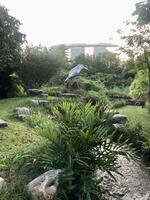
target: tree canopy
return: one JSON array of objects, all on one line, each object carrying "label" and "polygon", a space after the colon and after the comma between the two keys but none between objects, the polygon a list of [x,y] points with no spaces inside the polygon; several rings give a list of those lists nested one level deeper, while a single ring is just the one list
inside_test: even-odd
[{"label": "tree canopy", "polygon": [[[7,97],[12,92],[14,85],[14,80],[12,74],[17,71],[17,67],[20,62],[20,56],[21,46],[24,42],[25,40],[25,35],[20,32],[19,29],[20,25],[21,25],[20,21],[13,17],[14,16],[9,15],[8,11],[5,7],[1,6],[0,7],[0,97]],[[15,77],[15,82],[16,80],[16,75]]]}]

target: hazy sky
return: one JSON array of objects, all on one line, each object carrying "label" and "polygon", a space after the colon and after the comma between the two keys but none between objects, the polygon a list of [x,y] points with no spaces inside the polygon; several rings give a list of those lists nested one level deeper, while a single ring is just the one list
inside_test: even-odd
[{"label": "hazy sky", "polygon": [[[120,43],[119,37],[117,33],[116,34],[117,29],[124,29],[124,25],[123,22],[129,19],[131,19],[131,15],[135,8],[135,3],[141,0],[1,0],[1,4],[8,8],[10,12],[9,13],[18,19],[22,22],[21,31],[27,35],[27,39],[29,43],[36,45],[40,44],[50,46],[55,44],[64,43],[76,43],[74,42],[92,43],[105,42]],[[111,37],[114,40],[110,40]]]}]

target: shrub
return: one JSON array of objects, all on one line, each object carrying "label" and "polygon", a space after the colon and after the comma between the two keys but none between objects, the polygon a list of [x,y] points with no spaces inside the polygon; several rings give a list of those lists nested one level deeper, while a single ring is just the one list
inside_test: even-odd
[{"label": "shrub", "polygon": [[41,127],[39,126],[45,122],[48,122],[48,114],[46,119],[46,116],[41,113],[42,112],[38,112],[36,113],[35,113],[31,115],[28,116],[26,120],[28,125],[32,128]]},{"label": "shrub", "polygon": [[86,96],[86,100],[89,101],[94,105],[97,103],[101,103],[101,104],[109,106],[107,105],[109,105],[109,101],[103,90],[98,92],[91,90],[92,91],[88,91]]},{"label": "shrub", "polygon": [[121,138],[122,142],[127,141],[129,142],[127,143],[130,143],[132,147],[136,149],[138,152],[142,152],[142,147],[146,140],[145,139],[144,135],[144,131],[141,124],[139,123],[129,123],[129,122],[125,124],[125,126],[120,129],[116,130],[116,131],[113,137],[115,142],[116,141],[117,141],[121,135]]},{"label": "shrub", "polygon": [[147,107],[149,114],[150,112],[150,104],[149,104],[145,107]]},{"label": "shrub", "polygon": [[77,79],[79,83],[81,88],[87,91],[92,90],[96,91],[103,90],[103,91],[107,89],[104,88],[104,86],[101,82],[100,80],[91,80],[90,77],[78,77],[78,79]]},{"label": "shrub", "polygon": [[56,86],[50,87],[48,85],[44,85],[42,88],[44,92],[48,94],[50,96],[59,96],[59,94],[63,93],[65,90],[64,86],[58,86],[60,87]]},{"label": "shrub", "polygon": [[127,90],[129,90],[128,87],[118,88],[120,87],[114,87],[109,90],[107,90],[106,94],[111,97],[114,98],[112,97],[118,98],[116,97],[120,98],[119,97],[125,98],[129,98],[129,94],[128,96],[129,91]]},{"label": "shrub", "polygon": [[139,70],[136,75],[135,78],[132,83],[130,87],[130,93],[128,94],[132,95],[130,96],[137,99],[140,98],[146,98],[147,84],[148,80],[147,82],[147,70]]},{"label": "shrub", "polygon": [[124,100],[115,100],[117,101],[113,101],[112,104],[112,108],[120,108],[126,106],[126,101]]},{"label": "shrub", "polygon": [[118,167],[116,163],[118,155],[127,155],[127,149],[124,144],[118,145],[112,141],[112,137],[108,136],[107,127],[107,119],[109,122],[109,113],[107,112],[105,107],[99,105],[93,106],[89,103],[88,104],[84,104],[72,102],[63,102],[63,103],[53,108],[53,114],[57,121],[51,121],[42,125],[40,133],[43,137],[47,138],[50,142],[49,146],[50,150],[50,154],[46,153],[43,155],[43,159],[42,164],[48,168],[55,168],[64,169],[60,175],[60,185],[56,199],[60,199],[63,200],[67,199],[71,200],[78,199],[83,200],[88,199],[95,200],[101,199],[102,188],[100,184],[101,180],[96,180],[95,173],[97,169],[111,173],[112,171],[116,173]]}]

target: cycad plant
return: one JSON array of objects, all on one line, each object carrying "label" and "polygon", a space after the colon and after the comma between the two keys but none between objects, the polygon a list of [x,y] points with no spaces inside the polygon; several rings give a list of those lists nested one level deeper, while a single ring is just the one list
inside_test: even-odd
[{"label": "cycad plant", "polygon": [[100,185],[101,180],[98,180],[95,175],[97,169],[110,173],[116,171],[118,167],[117,164],[117,159],[118,155],[127,155],[127,147],[122,144],[117,144],[113,142],[111,136],[107,134],[107,119],[109,122],[109,112],[106,112],[106,108],[102,106],[98,105],[93,106],[90,103],[86,104],[74,102],[63,102],[63,103],[53,108],[53,114],[55,119],[48,124],[43,124],[40,131],[43,136],[47,138],[50,142],[49,150],[47,154],[43,155],[43,160],[42,162],[47,169],[52,168],[58,168],[63,170],[59,177],[60,181],[60,185],[56,199],[67,200],[96,200],[101,199],[102,190],[101,183]]}]

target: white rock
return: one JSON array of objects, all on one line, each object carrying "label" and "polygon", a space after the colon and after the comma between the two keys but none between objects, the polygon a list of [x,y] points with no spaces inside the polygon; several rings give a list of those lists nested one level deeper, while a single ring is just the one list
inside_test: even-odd
[{"label": "white rock", "polygon": [[120,123],[128,121],[127,120],[127,116],[125,115],[120,114],[117,114],[113,115],[112,119],[114,123]]},{"label": "white rock", "polygon": [[6,182],[1,176],[0,179],[0,189],[4,188],[5,186],[6,188]]},{"label": "white rock", "polygon": [[15,110],[17,114],[17,115],[19,118],[23,118],[27,117],[28,114],[29,116],[30,112],[29,108],[23,107],[16,107]]},{"label": "white rock", "polygon": [[30,100],[33,101],[31,102],[37,105],[41,105],[39,104],[43,105],[48,103],[48,101],[47,100],[39,99],[35,100],[37,99]]},{"label": "white rock", "polygon": [[7,122],[3,120],[0,119],[0,127],[4,127],[8,126]]},{"label": "white rock", "polygon": [[39,200],[37,199],[42,198],[44,200],[52,200],[54,197],[57,191],[57,188],[59,184],[58,181],[58,176],[61,171],[60,169],[56,170],[52,170],[48,171],[31,181],[27,186],[27,190],[29,194],[32,199],[33,200]]}]

